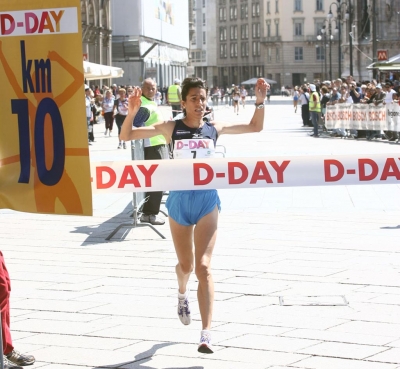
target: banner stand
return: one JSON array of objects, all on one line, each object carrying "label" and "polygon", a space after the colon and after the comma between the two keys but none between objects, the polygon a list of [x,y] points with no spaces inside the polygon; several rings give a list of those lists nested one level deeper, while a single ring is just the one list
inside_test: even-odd
[{"label": "banner stand", "polygon": [[[138,223],[138,214],[143,204],[147,200],[145,197],[145,193],[141,192],[133,192],[133,198],[132,202],[133,208],[133,215],[132,213],[133,223],[124,223],[120,225],[106,237],[107,241],[111,240],[114,235],[122,228],[138,228],[149,227],[163,239],[167,238],[160,232],[151,224],[147,223]],[[136,140],[131,142],[131,156],[132,160],[144,160],[143,140]],[[161,211],[165,215],[167,216],[167,214]]]}]

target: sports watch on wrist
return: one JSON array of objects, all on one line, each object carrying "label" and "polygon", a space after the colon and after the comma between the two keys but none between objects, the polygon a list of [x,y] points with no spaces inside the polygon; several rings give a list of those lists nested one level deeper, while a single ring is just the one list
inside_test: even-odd
[{"label": "sports watch on wrist", "polygon": [[260,104],[255,103],[256,109],[263,109],[264,107],[264,103],[260,103]]}]

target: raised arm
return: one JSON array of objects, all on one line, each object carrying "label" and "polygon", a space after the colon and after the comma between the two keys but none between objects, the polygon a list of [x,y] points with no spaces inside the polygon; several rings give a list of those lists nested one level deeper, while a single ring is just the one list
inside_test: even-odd
[{"label": "raised arm", "polygon": [[128,98],[128,114],[125,119],[121,128],[120,138],[124,141],[128,141],[140,139],[150,138],[159,135],[163,135],[169,144],[172,134],[173,130],[175,126],[175,121],[169,121],[157,123],[150,126],[141,127],[137,128],[132,126],[135,117],[140,108],[141,104],[141,100],[140,98],[142,94],[140,87],[134,87],[133,92]]},{"label": "raised arm", "polygon": [[[259,132],[263,129],[264,119],[264,108],[260,109],[256,108],[253,116],[250,122],[246,124],[242,123],[237,124],[233,123],[221,122],[214,122],[215,127],[220,135],[223,134],[239,134],[246,133]],[[256,105],[260,105],[264,104],[265,99],[267,91],[270,87],[269,84],[263,80],[265,79],[259,78],[255,87]]]}]

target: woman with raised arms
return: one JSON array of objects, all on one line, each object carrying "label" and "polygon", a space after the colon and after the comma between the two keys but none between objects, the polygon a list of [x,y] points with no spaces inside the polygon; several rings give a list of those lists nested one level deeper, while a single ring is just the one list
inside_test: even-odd
[{"label": "woman with raised arms", "polygon": [[[178,294],[178,317],[185,326],[191,323],[191,317],[189,305],[189,291],[186,286],[194,267],[198,282],[197,294],[202,324],[201,336],[198,351],[204,353],[213,353],[210,334],[214,296],[214,288],[210,265],[213,249],[216,241],[218,216],[220,209],[220,201],[216,190],[188,190],[184,191],[171,191],[166,204],[169,214],[169,223],[178,261],[176,271],[179,289]],[[212,156],[215,145],[218,137],[223,134],[238,134],[259,132],[263,129],[264,117],[264,102],[269,85],[262,79],[258,80],[255,87],[256,107],[254,114],[250,122],[245,124],[240,123],[208,122],[203,120],[203,116],[206,110],[208,89],[204,81],[198,78],[186,78],[182,84],[182,106],[185,117],[181,120],[161,122],[150,126],[137,128],[132,126],[135,117],[141,106],[141,88],[134,88],[134,92],[129,96],[129,112],[123,123],[121,131],[121,139],[125,141],[150,138],[162,134],[168,142],[173,142],[174,159],[194,157],[205,159]],[[208,149],[203,149],[204,145],[198,145],[198,150],[185,150],[185,140],[192,140],[207,141]]]}]

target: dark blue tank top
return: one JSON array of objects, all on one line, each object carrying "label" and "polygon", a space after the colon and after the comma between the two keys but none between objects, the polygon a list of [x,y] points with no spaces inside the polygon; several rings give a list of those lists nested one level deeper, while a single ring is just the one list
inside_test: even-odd
[{"label": "dark blue tank top", "polygon": [[175,127],[172,134],[172,142],[174,147],[176,140],[186,139],[199,138],[212,139],[214,142],[214,146],[216,146],[216,142],[218,137],[217,129],[212,124],[207,121],[205,121],[202,127],[198,128],[193,128],[186,126],[182,120],[176,120]]}]

